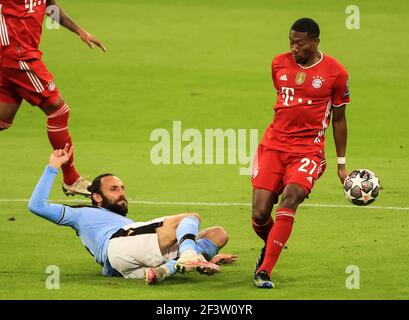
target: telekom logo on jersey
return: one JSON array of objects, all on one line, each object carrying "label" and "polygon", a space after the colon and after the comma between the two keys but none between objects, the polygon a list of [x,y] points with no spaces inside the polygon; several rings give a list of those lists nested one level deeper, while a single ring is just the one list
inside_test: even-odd
[{"label": "telekom logo on jersey", "polygon": [[28,13],[33,13],[35,12],[34,9],[37,5],[45,4],[46,2],[46,0],[25,0],[25,8],[28,9]]},{"label": "telekom logo on jersey", "polygon": [[284,87],[282,87],[282,97],[284,100],[283,105],[288,106],[289,106],[288,101],[291,100],[291,101],[293,100],[294,92],[294,88]]},{"label": "telekom logo on jersey", "polygon": [[[283,86],[281,90],[282,92],[282,99],[284,100],[283,105],[288,106],[289,106],[289,101],[294,101],[294,88],[286,87]],[[305,102],[305,101],[306,100],[302,98],[298,98],[297,102],[300,103],[301,103]],[[312,100],[309,100],[309,98],[306,102],[307,104],[310,105],[312,104]]]}]

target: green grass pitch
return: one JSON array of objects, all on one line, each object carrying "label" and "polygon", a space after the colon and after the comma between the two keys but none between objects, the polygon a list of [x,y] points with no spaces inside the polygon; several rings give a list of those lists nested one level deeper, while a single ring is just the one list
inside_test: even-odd
[{"label": "green grass pitch", "polygon": [[[128,199],[133,201],[211,203],[244,203],[236,206],[210,206],[203,204],[130,204],[130,217],[138,221],[180,212],[197,211],[203,216],[202,227],[221,225],[229,232],[230,240],[224,251],[239,254],[239,263],[223,267],[220,274],[210,277],[197,274],[179,275],[161,285],[149,287],[141,281],[103,278],[97,265],[71,229],[58,227],[27,212],[27,201],[47,161],[51,150],[46,133],[45,118],[39,109],[23,104],[11,129],[0,133],[0,299],[334,299],[408,299],[409,260],[408,239],[409,231],[408,162],[409,156],[407,86],[409,82],[408,45],[402,38],[407,25],[408,1],[355,1],[360,9],[361,21],[360,30],[347,30],[345,9],[351,1],[320,1],[182,0],[137,0],[98,1],[60,0],[60,4],[78,23],[106,43],[109,52],[92,51],[66,30],[45,30],[41,48],[45,52],[44,59],[71,109],[70,125],[76,152],[76,163],[82,175],[93,177],[102,172],[114,172],[126,183]],[[336,174],[335,154],[331,130],[327,130],[327,172],[318,182],[309,200],[298,211],[292,235],[272,275],[276,290],[257,290],[252,285],[253,266],[262,244],[252,231],[250,223],[251,188],[248,176],[239,175],[239,165],[153,165],[150,160],[150,133],[157,128],[171,129],[173,120],[181,120],[183,129],[195,128],[202,132],[207,128],[259,129],[259,138],[272,118],[272,105],[275,98],[271,90],[270,63],[273,56],[289,49],[288,30],[293,21],[304,16],[315,18],[321,26],[321,51],[337,58],[349,70],[352,104],[347,107],[348,129],[348,169],[369,168],[379,175],[383,189],[373,208],[348,207]],[[47,265],[57,265],[61,272],[60,290],[48,290],[45,286]],[[345,285],[348,275],[345,270],[351,264],[360,269],[360,289],[348,290]],[[66,200],[61,191],[59,175],[51,195],[52,200]]]}]

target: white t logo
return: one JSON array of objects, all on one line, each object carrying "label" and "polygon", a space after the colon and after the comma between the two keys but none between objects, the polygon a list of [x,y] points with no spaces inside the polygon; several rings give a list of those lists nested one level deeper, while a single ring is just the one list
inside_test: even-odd
[{"label": "white t logo", "polygon": [[284,100],[284,101],[283,105],[288,106],[290,105],[288,104],[289,98],[292,102],[293,99],[291,99],[290,98],[291,95],[291,98],[294,96],[294,88],[284,87],[282,87],[282,97]]},{"label": "white t logo", "polygon": [[28,13],[33,13],[34,11],[33,9],[35,5],[33,1],[34,0],[25,0],[25,8],[29,9]]},{"label": "white t logo", "polygon": [[25,8],[30,10],[26,13],[34,13],[34,7],[38,6],[36,5],[41,5],[41,3],[45,4],[46,0],[25,0]]}]

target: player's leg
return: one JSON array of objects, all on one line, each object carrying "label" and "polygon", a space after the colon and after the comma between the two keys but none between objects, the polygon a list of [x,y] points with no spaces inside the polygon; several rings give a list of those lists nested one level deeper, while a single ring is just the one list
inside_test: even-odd
[{"label": "player's leg", "polygon": [[315,180],[319,178],[319,171],[322,175],[322,165],[318,166],[321,160],[319,156],[312,156],[309,158],[300,158],[295,160],[290,158],[290,164],[287,170],[286,180],[284,181],[285,185],[281,200],[276,211],[276,216],[275,223],[269,234],[267,241],[267,245],[265,258],[258,271],[265,273],[269,276],[278,260],[281,253],[292,231],[296,211],[300,203],[301,204],[311,191]]},{"label": "player's leg", "polygon": [[262,189],[257,189],[253,189],[252,202],[252,225],[253,229],[258,236],[265,242],[267,240],[268,234],[272,227],[274,223],[271,214],[274,205],[278,200],[278,195],[270,191]]},{"label": "player's leg", "polygon": [[[198,254],[202,255],[207,261],[211,260],[228,241],[228,237],[226,231],[221,227],[217,226],[201,230],[197,236],[195,249]],[[181,271],[176,265],[177,261],[175,260],[168,260],[166,263],[158,267],[151,267],[146,269],[145,276],[145,282],[149,285],[162,282],[167,278],[176,273],[176,270]],[[182,214],[172,217],[168,217],[164,228],[158,229],[160,236],[158,236],[159,241],[164,251],[175,244],[177,240],[174,236],[177,230],[170,231],[175,228],[180,224],[181,220],[188,216],[190,214]],[[210,275],[214,273],[213,267],[210,269],[197,267],[196,270],[202,273],[210,274]],[[232,262],[235,258],[234,256]]]},{"label": "player's leg", "polygon": [[276,217],[275,222],[268,235],[265,248],[265,254],[255,273],[254,283],[257,288],[267,288],[269,289],[274,287],[273,283],[270,279],[271,272],[278,259],[279,256],[283,248],[291,233],[296,208],[303,200],[306,194],[302,188],[293,184],[285,186],[280,203],[276,211]]},{"label": "player's leg", "polygon": [[177,241],[178,243],[178,238],[176,232],[182,221],[187,218],[186,222],[190,222],[190,226],[194,230],[189,232],[196,233],[196,237],[199,234],[197,230],[200,224],[201,218],[199,214],[195,212],[191,213],[184,213],[176,215],[171,216],[167,216],[164,220],[162,226],[156,229],[156,233],[158,234],[158,240],[160,249],[163,254],[167,252],[168,248],[172,247]]},{"label": "player's leg", "polygon": [[22,101],[22,99],[15,91],[11,82],[7,79],[7,74],[3,67],[0,71],[0,131],[8,129],[12,126],[13,121]]},{"label": "player's leg", "polygon": [[279,256],[291,233],[297,207],[303,201],[306,196],[305,190],[301,187],[295,184],[287,184],[284,189],[281,200],[276,211],[276,216],[275,223],[269,234],[267,241],[266,253],[263,262],[259,268],[258,272],[264,271],[270,276],[272,270],[278,260]]},{"label": "player's leg", "polygon": [[2,131],[10,128],[11,127],[15,116],[19,108],[20,104],[0,102],[0,131]]},{"label": "player's leg", "polygon": [[[56,86],[52,75],[41,60],[36,59],[28,61],[17,61],[15,65],[6,70],[8,79],[16,89],[17,93],[28,102],[34,106],[38,106],[47,115],[47,131],[50,143],[54,149],[63,149],[66,143],[72,146],[72,141],[68,129],[69,108],[60,94]],[[62,168],[64,179],[64,187],[67,189],[66,194],[82,194],[87,196],[91,195],[86,188],[90,183],[80,177],[73,163],[73,157]]]},{"label": "player's leg", "polygon": [[[54,149],[60,149],[67,144],[72,145],[72,139],[69,132],[68,127],[69,114],[70,110],[69,107],[61,96],[59,94],[58,97],[52,99],[48,99],[42,102],[40,106],[41,110],[47,115],[47,130],[49,141]],[[80,176],[74,165],[74,154],[65,165],[62,166],[62,170],[64,178],[63,183],[63,191],[68,195],[81,194],[89,197],[90,193],[87,188],[90,184],[90,182],[84,178]]]},{"label": "player's leg", "polygon": [[[228,236],[226,231],[221,226],[214,226],[200,231],[197,237],[195,251],[200,254],[208,261],[212,260],[217,254],[221,248],[225,246],[228,241]],[[146,268],[145,278],[146,284],[150,285],[156,283],[162,282],[167,278],[173,275],[176,271],[175,266],[177,260],[170,260],[158,267]],[[226,255],[226,257],[216,257],[215,259],[219,260],[225,263],[232,263],[236,260],[237,256],[233,255]],[[210,275],[214,273],[214,269],[202,268],[196,268],[197,271]],[[178,226],[178,220],[186,216],[186,214],[176,216],[168,222]],[[168,238],[170,241],[161,244],[168,246],[176,242],[171,240],[171,231]],[[213,263],[217,263],[212,261],[211,261]]]},{"label": "player's leg", "polygon": [[265,254],[266,244],[269,233],[274,224],[274,221],[271,215],[274,204],[276,204],[278,200],[278,195],[270,191],[262,189],[253,189],[252,206],[252,225],[253,229],[258,236],[264,241],[264,245],[258,258],[256,263],[255,274],[264,259]]},{"label": "player's leg", "polygon": [[191,213],[187,214],[182,214],[165,218],[162,226],[156,229],[158,236],[159,246],[162,252],[164,253],[178,241],[179,247],[180,257],[175,265],[175,269],[179,272],[190,271],[195,270],[200,271],[204,269],[210,273],[214,273],[220,271],[220,268],[216,265],[207,261],[203,256],[196,251],[196,242],[199,232],[199,227],[201,219],[197,213]]},{"label": "player's leg", "polygon": [[219,226],[215,226],[203,230],[199,232],[197,241],[196,242],[196,251],[204,256],[206,260],[211,261],[213,257],[215,257],[220,250],[226,245],[228,241],[228,237],[227,233],[223,227]]},{"label": "player's leg", "polygon": [[274,222],[271,213],[274,205],[278,200],[278,196],[282,190],[284,168],[278,151],[267,149],[260,144],[257,155],[253,163],[253,173],[252,184],[253,188],[252,211],[252,227],[256,234],[263,240],[264,244],[256,263],[254,274],[255,275],[254,284],[259,287],[271,288],[273,285],[268,276],[263,274],[257,276],[257,272],[265,257],[268,236],[274,225]]},{"label": "player's leg", "polygon": [[176,273],[176,271],[174,271],[174,266],[176,262],[176,260],[171,260],[166,263],[158,267],[149,267],[145,269],[145,284],[150,285],[162,282]]},{"label": "player's leg", "polygon": [[260,144],[253,162],[252,183],[253,190],[252,205],[252,227],[256,234],[265,242],[274,223],[271,214],[274,204],[276,204],[278,200],[278,196],[282,190],[282,182],[284,169],[277,151],[268,149],[261,145]]}]

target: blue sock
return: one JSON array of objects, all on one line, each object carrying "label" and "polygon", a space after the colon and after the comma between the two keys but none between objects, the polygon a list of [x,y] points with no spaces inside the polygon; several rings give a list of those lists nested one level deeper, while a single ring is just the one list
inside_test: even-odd
[{"label": "blue sock", "polygon": [[176,273],[176,269],[175,271],[174,266],[176,264],[176,260],[170,260],[166,262],[166,266],[169,270],[170,271],[170,275],[172,275]]},{"label": "blue sock", "polygon": [[212,241],[208,239],[204,238],[196,241],[196,251],[199,253],[203,254],[208,261],[209,261],[218,253],[219,249],[217,245]]},{"label": "blue sock", "polygon": [[195,238],[197,237],[199,230],[199,226],[200,222],[195,216],[189,216],[182,219],[178,226],[176,230],[176,237],[179,243],[179,250],[180,254],[187,250],[191,249],[195,250],[196,245]]}]

